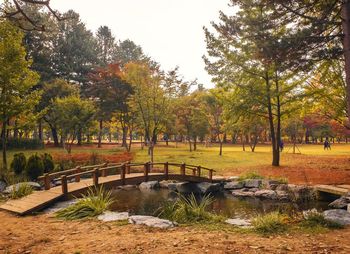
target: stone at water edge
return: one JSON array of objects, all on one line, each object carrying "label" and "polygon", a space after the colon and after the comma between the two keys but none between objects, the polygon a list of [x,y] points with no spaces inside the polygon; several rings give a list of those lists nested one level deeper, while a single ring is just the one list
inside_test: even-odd
[{"label": "stone at water edge", "polygon": [[243,182],[233,181],[234,182],[229,182],[225,183],[224,188],[226,190],[231,190],[242,189],[244,187],[244,183]]},{"label": "stone at water edge", "polygon": [[125,186],[121,186],[117,187],[118,189],[127,191],[130,190],[136,189],[138,187],[135,185],[123,185]]},{"label": "stone at water edge", "polygon": [[185,183],[180,183],[176,184],[176,190],[180,193],[190,193],[201,194],[202,192],[200,188],[198,187],[196,183],[184,182]]},{"label": "stone at water edge", "polygon": [[145,225],[150,227],[154,227],[164,229],[172,228],[176,226],[176,224],[168,220],[166,220],[151,216],[146,216],[137,215],[133,216],[130,216],[129,219],[129,223],[139,225]]},{"label": "stone at water edge", "polygon": [[128,220],[129,218],[129,214],[128,212],[124,212],[120,213],[116,212],[107,211],[97,217],[98,219],[104,222],[119,221]]},{"label": "stone at water edge", "polygon": [[256,197],[270,199],[277,199],[277,195],[275,191],[271,190],[259,190],[255,192],[254,196]]},{"label": "stone at water edge", "polygon": [[244,180],[244,186],[248,188],[259,188],[261,186],[262,182],[262,180],[258,179],[247,179],[249,180]]},{"label": "stone at water edge", "polygon": [[344,196],[334,201],[328,205],[329,207],[337,209],[346,209],[348,205],[349,203],[350,205],[350,197],[349,197]]},{"label": "stone at water edge", "polygon": [[18,183],[13,185],[8,186],[3,192],[8,194],[12,192],[10,191],[17,190],[18,190],[19,186],[23,184],[26,184],[30,186],[35,190],[40,190],[41,188],[40,184],[35,182],[20,182],[22,183]]},{"label": "stone at water edge", "polygon": [[218,192],[222,190],[222,185],[219,183],[212,183],[202,182],[195,185],[200,189],[200,190],[202,194],[205,194]]},{"label": "stone at water edge", "polygon": [[0,180],[0,193],[4,191],[6,189],[7,185],[5,181]]},{"label": "stone at water edge", "polygon": [[332,210],[328,210],[323,212],[324,217],[329,220],[336,222],[344,226],[350,225],[350,213],[345,210],[339,209],[334,209]]},{"label": "stone at water edge", "polygon": [[160,186],[158,181],[150,181],[148,182],[144,182],[139,185],[139,189],[158,189]]},{"label": "stone at water edge", "polygon": [[227,223],[228,223],[228,224],[244,228],[248,228],[251,227],[251,222],[249,220],[239,219],[228,219],[224,222]]},{"label": "stone at water edge", "polygon": [[255,193],[250,191],[244,191],[238,190],[234,190],[233,192],[232,190],[232,195],[236,197],[254,197]]}]

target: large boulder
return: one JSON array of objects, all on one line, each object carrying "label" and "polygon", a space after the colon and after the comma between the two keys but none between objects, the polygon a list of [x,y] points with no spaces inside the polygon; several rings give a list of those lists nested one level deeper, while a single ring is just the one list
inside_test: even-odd
[{"label": "large boulder", "polygon": [[275,180],[262,180],[262,184],[260,185],[264,188],[262,189],[276,190],[277,188],[281,183],[279,181]]},{"label": "large boulder", "polygon": [[251,226],[251,222],[249,220],[239,219],[227,219],[225,222],[225,223],[235,226],[243,228],[250,228]]},{"label": "large boulder", "polygon": [[338,209],[347,209],[348,204],[350,204],[350,197],[344,196],[336,200],[329,204],[330,209],[331,208]]},{"label": "large boulder", "polygon": [[259,190],[257,191],[256,191],[254,195],[255,195],[255,197],[263,198],[268,199],[277,199],[277,195],[275,191],[271,190]]},{"label": "large boulder", "polygon": [[214,193],[217,192],[222,191],[222,185],[219,183],[213,183],[201,182],[203,183],[198,183],[197,186],[202,194]]},{"label": "large boulder", "polygon": [[41,188],[40,184],[35,182],[20,182],[22,183],[18,183],[13,185],[8,186],[3,192],[8,194],[12,192],[14,190],[18,190],[21,185],[26,184],[30,186],[35,190],[40,190]]},{"label": "large boulder", "polygon": [[290,200],[289,195],[286,191],[278,191],[277,189],[276,193],[277,195],[277,199],[281,201],[288,201]]},{"label": "large boulder", "polygon": [[5,181],[1,180],[0,181],[0,193],[4,191],[6,189],[7,185]]},{"label": "large boulder", "polygon": [[244,186],[248,188],[259,188],[261,186],[262,182],[262,180],[260,179],[247,179],[249,180],[244,180]]},{"label": "large boulder", "polygon": [[242,182],[236,181],[232,181],[234,182],[229,182],[225,183],[224,188],[226,190],[231,190],[242,189],[244,187],[244,183]]},{"label": "large boulder", "polygon": [[180,183],[176,184],[176,191],[180,193],[190,193],[201,194],[202,192],[202,190],[200,189],[196,183],[184,182],[185,183]]},{"label": "large boulder", "polygon": [[130,216],[129,219],[129,223],[135,224],[138,225],[145,225],[150,227],[154,227],[164,229],[172,228],[177,225],[176,224],[168,220],[166,220],[151,216],[144,216],[137,215],[133,216]]},{"label": "large boulder", "polygon": [[314,189],[311,188],[307,186],[299,185],[288,184],[288,192],[290,196],[290,198],[294,201],[306,201],[313,200],[315,196],[315,194]]},{"label": "large boulder", "polygon": [[121,221],[130,219],[129,218],[129,214],[128,212],[124,212],[120,213],[116,212],[107,211],[97,217],[99,221],[100,220],[106,222],[117,221]]},{"label": "large boulder", "polygon": [[327,210],[323,212],[324,217],[329,220],[336,222],[344,226],[350,225],[350,213],[345,210],[339,209],[334,209],[332,210]]},{"label": "large boulder", "polygon": [[232,190],[232,195],[236,197],[254,197],[255,195],[255,193],[250,191],[234,190],[233,192]]},{"label": "large boulder", "polygon": [[151,181],[147,182],[144,182],[139,185],[139,189],[142,190],[147,190],[156,189],[160,188],[159,182],[157,181]]}]

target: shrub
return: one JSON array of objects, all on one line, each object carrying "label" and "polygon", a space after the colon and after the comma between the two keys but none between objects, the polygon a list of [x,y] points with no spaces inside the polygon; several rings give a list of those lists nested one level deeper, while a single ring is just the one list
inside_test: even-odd
[{"label": "shrub", "polygon": [[102,185],[100,188],[89,188],[87,195],[83,195],[83,198],[78,200],[78,202],[64,209],[60,210],[56,213],[56,217],[61,219],[72,220],[80,219],[88,217],[94,217],[99,215],[106,211],[114,201],[111,195],[111,191],[105,191]]},{"label": "shrub", "polygon": [[257,232],[263,234],[274,234],[284,232],[287,230],[288,226],[287,221],[288,223],[288,217],[285,215],[281,214],[278,212],[274,212],[264,215],[260,215],[253,219],[252,224]]},{"label": "shrub", "polygon": [[47,153],[45,153],[41,156],[42,158],[42,159],[44,167],[44,173],[48,173],[54,170],[54,164],[53,159],[51,155]]},{"label": "shrub", "polygon": [[44,170],[44,165],[42,160],[40,156],[36,154],[29,157],[26,167],[26,173],[30,180],[36,180],[39,176],[43,174]]},{"label": "shrub", "polygon": [[12,199],[18,199],[26,196],[31,194],[33,192],[33,188],[29,185],[26,183],[22,183],[18,185],[18,187],[13,186],[15,187],[11,190],[10,197]]},{"label": "shrub", "polygon": [[[44,148],[44,142],[39,139],[18,138],[17,138],[9,138],[7,141],[7,148],[10,149],[40,149]],[[0,144],[0,149],[2,149],[2,144]]]},{"label": "shrub", "polygon": [[179,194],[178,200],[175,202],[167,202],[163,205],[158,214],[159,217],[178,222],[179,223],[186,223],[209,222],[219,222],[223,220],[223,218],[207,211],[208,206],[212,204],[213,200],[212,196],[205,196],[198,202],[196,198],[192,193],[189,197],[182,196],[184,195]]},{"label": "shrub", "polygon": [[240,181],[242,181],[250,179],[264,179],[264,177],[260,175],[256,172],[248,172],[241,174],[238,179]]},{"label": "shrub", "polygon": [[309,212],[304,214],[304,220],[301,221],[301,226],[305,227],[306,228],[314,228],[321,227],[331,229],[338,229],[343,228],[343,226],[336,222],[332,221],[326,219],[323,214],[316,211],[311,211]]},{"label": "shrub", "polygon": [[11,169],[16,173],[14,174],[19,175],[25,170],[26,164],[26,158],[24,154],[25,153],[16,153],[18,154],[14,154],[14,156],[13,160],[11,164]]}]

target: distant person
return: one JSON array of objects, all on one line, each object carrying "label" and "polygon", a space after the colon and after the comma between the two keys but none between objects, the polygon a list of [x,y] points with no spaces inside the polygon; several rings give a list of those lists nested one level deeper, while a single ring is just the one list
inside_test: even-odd
[{"label": "distant person", "polygon": [[331,145],[328,139],[329,138],[327,138],[324,143],[324,150],[331,150]]},{"label": "distant person", "polygon": [[280,152],[283,152],[284,147],[284,143],[282,139],[280,142]]}]

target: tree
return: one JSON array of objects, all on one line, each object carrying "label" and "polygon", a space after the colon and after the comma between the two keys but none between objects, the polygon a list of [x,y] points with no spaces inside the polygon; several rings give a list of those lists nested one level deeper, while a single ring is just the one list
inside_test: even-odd
[{"label": "tree", "polygon": [[2,126],[2,139],[3,161],[3,165],[4,169],[7,169],[6,149],[7,135],[6,136],[8,122],[11,118],[27,112],[31,112],[33,108],[38,102],[40,93],[32,91],[33,86],[37,83],[39,78],[38,74],[30,69],[31,61],[27,60],[25,48],[22,43],[23,39],[23,33],[6,21],[0,21],[0,100],[0,114]]},{"label": "tree", "polygon": [[145,55],[141,47],[137,45],[132,41],[128,39],[123,41],[119,42],[114,53],[114,62],[120,63],[122,67],[123,66],[131,62],[143,62],[149,60],[149,58],[145,56]]},{"label": "tree", "polygon": [[98,48],[97,50],[99,63],[100,62],[104,68],[107,65],[112,63],[116,48],[115,42],[115,38],[114,38],[110,29],[106,26],[100,26],[97,31],[96,36],[97,44]]},{"label": "tree", "polygon": [[214,76],[213,80],[220,86],[231,88],[231,101],[230,108],[240,114],[252,114],[267,118],[269,123],[273,156],[272,165],[279,166],[280,162],[281,120],[283,114],[287,114],[290,108],[283,111],[285,105],[295,100],[297,95],[296,88],[300,83],[297,74],[294,70],[294,62],[287,61],[290,55],[289,44],[284,40],[289,34],[286,27],[279,25],[271,18],[272,12],[269,6],[251,0],[237,1],[231,0],[232,4],[239,7],[239,11],[233,16],[229,17],[221,12],[221,24],[213,24],[217,34],[212,33],[205,29],[208,52],[210,58],[204,58],[209,74]]},{"label": "tree", "polygon": [[72,95],[64,98],[57,98],[53,105],[54,113],[57,117],[58,126],[59,126],[63,140],[63,145],[64,149],[66,149],[68,153],[71,153],[72,146],[74,142],[78,137],[79,131],[88,129],[90,127],[95,114],[95,108],[93,103],[88,100],[84,100],[77,96]]}]

